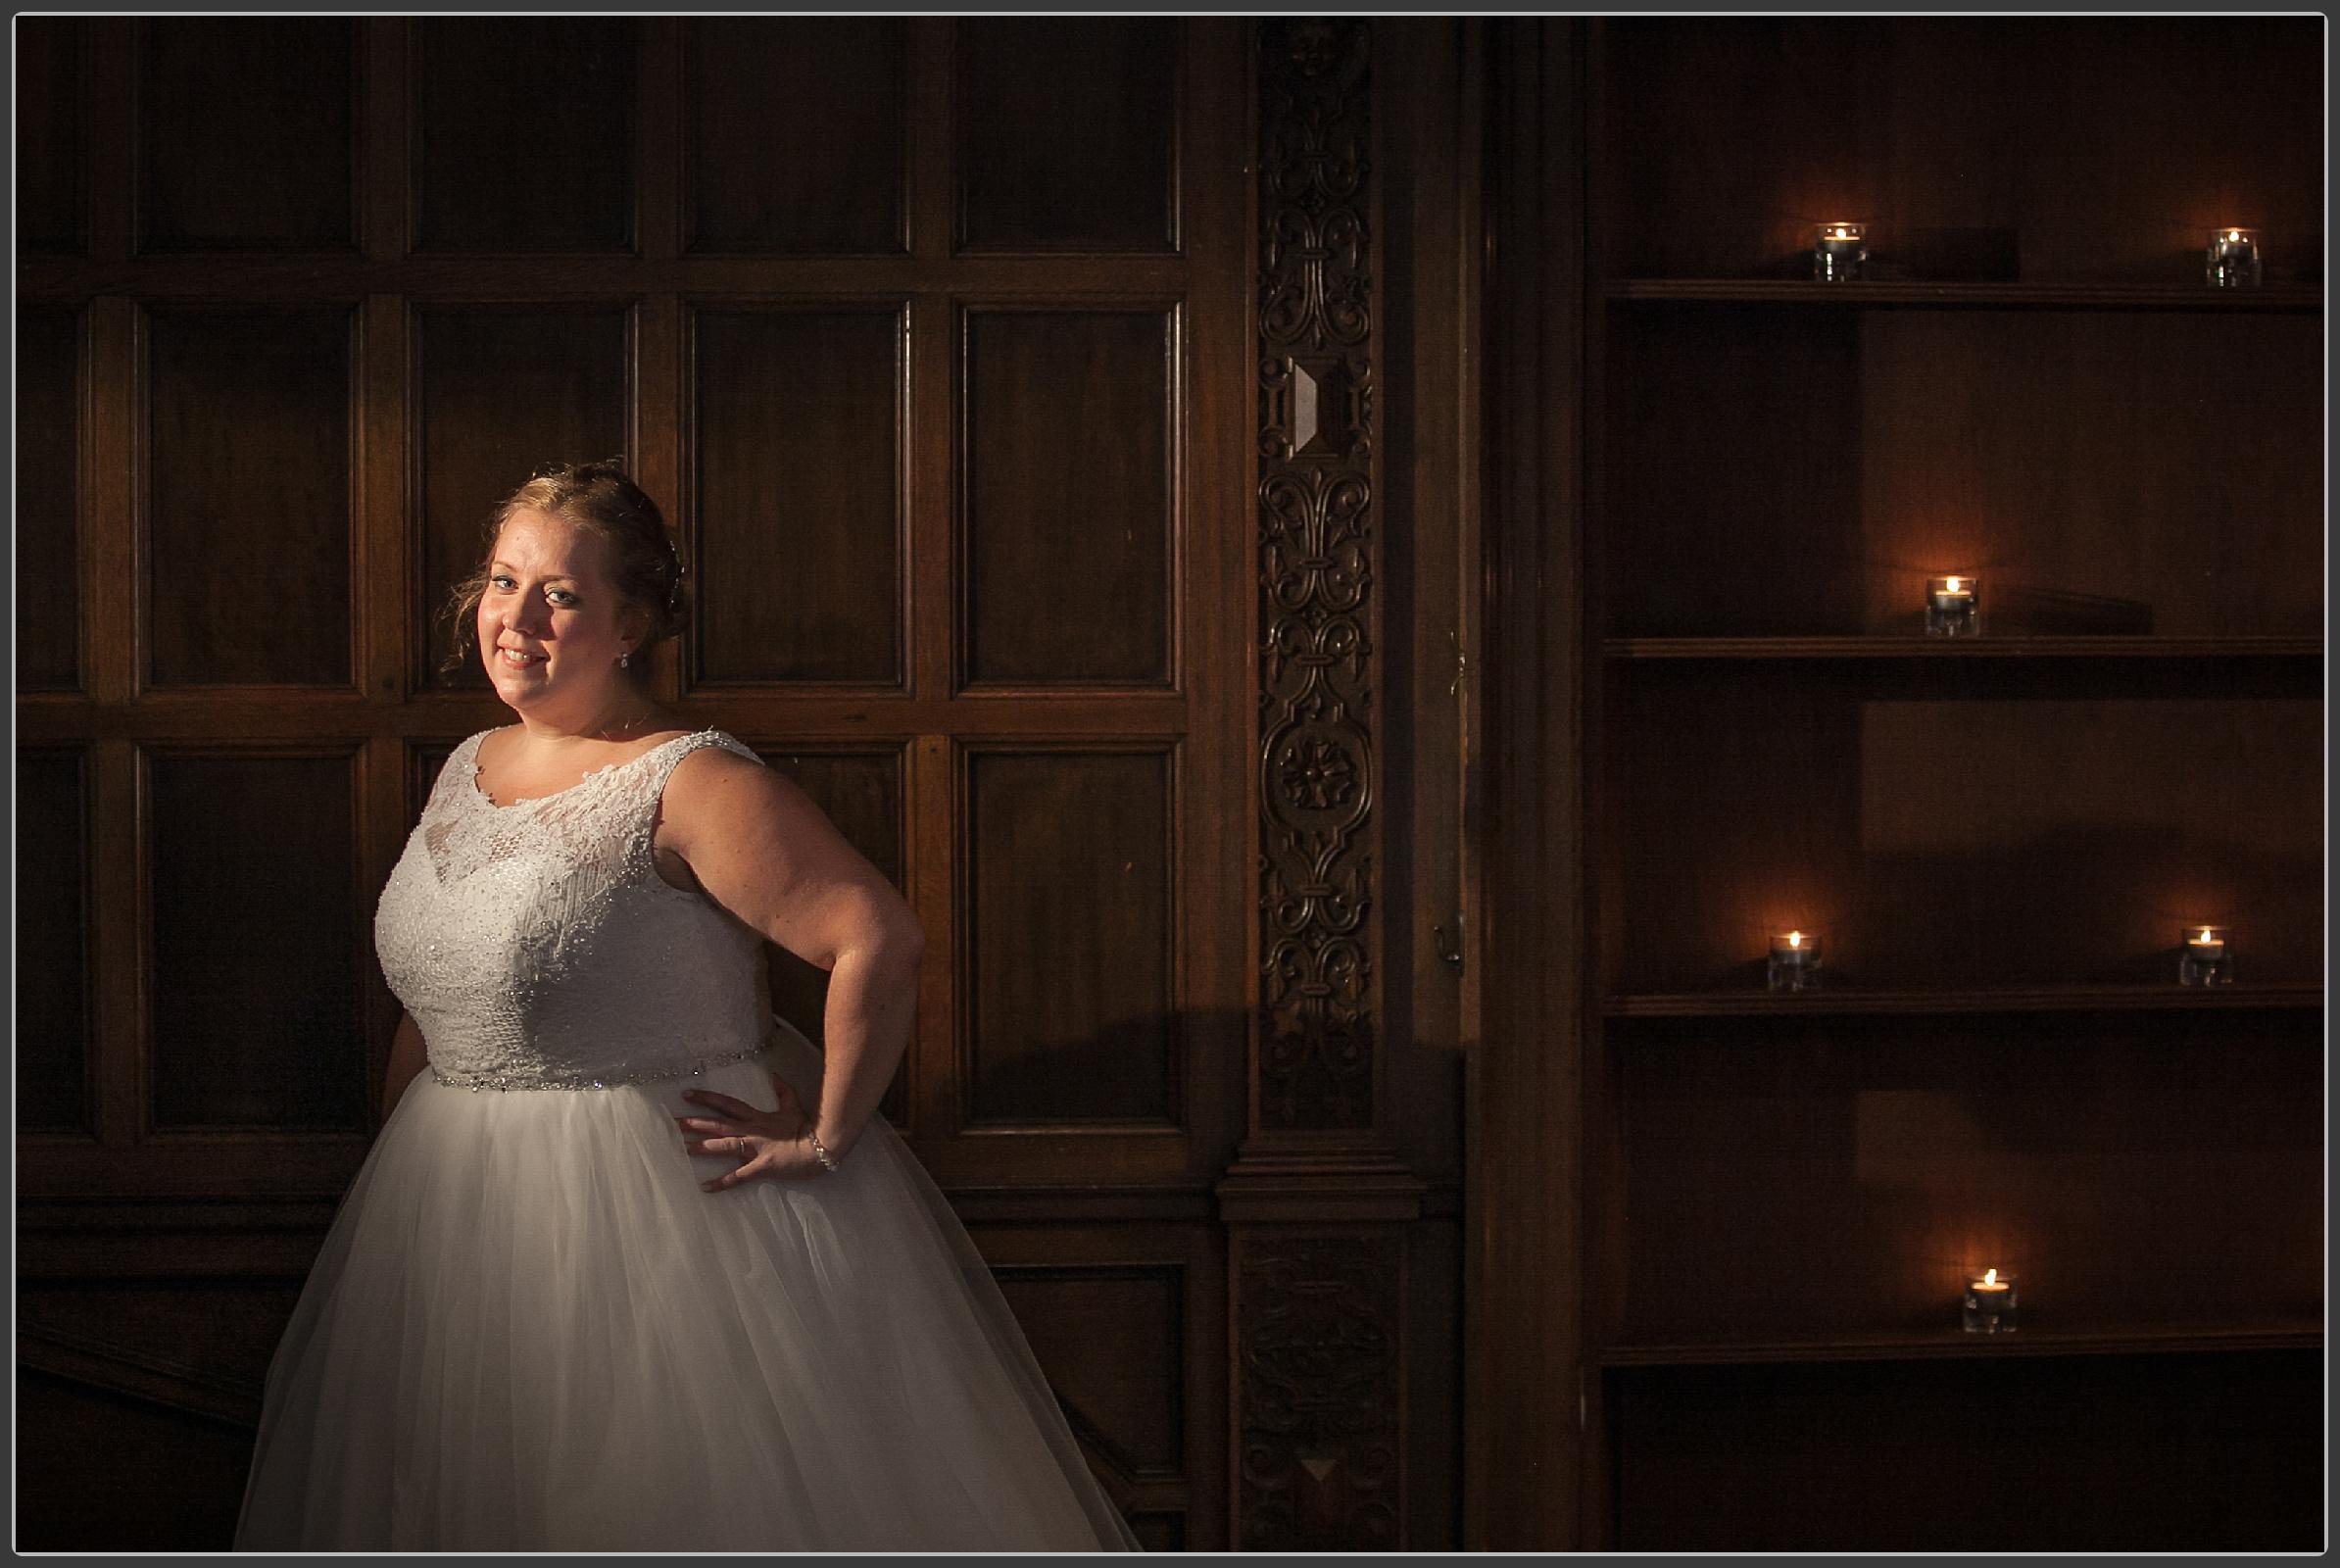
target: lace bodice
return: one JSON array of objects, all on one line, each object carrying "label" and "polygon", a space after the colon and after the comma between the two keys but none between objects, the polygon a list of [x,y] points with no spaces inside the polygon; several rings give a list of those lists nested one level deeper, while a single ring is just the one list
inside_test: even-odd
[{"label": "lace bodice", "polygon": [[680,1076],[759,1051],[771,1018],[759,935],[706,898],[667,884],[654,867],[652,832],[664,782],[684,755],[706,745],[756,756],[727,733],[711,729],[675,738],[631,759],[594,770],[565,791],[498,807],[478,788],[476,756],[485,730],[452,752],[377,904],[376,951],[390,986],[422,1030],[432,1070],[441,1081],[471,1088],[588,1088]]}]

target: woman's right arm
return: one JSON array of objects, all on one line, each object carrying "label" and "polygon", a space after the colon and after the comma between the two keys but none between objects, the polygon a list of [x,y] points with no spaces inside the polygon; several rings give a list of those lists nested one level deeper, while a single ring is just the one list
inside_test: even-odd
[{"label": "woman's right arm", "polygon": [[402,1010],[394,1038],[384,1081],[381,1120],[386,1122],[409,1084],[427,1064],[424,1041],[419,1028],[408,1013]]}]

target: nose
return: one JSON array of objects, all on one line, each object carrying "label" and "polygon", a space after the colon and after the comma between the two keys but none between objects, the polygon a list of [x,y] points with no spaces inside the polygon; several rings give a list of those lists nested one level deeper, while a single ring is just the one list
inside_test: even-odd
[{"label": "nose", "polygon": [[508,629],[531,638],[540,635],[549,620],[549,609],[535,596],[516,596],[505,612],[505,623]]}]

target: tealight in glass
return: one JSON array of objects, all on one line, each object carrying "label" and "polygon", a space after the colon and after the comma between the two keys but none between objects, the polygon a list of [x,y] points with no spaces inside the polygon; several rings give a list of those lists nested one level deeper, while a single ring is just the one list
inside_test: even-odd
[{"label": "tealight in glass", "polygon": [[1982,621],[1979,600],[1979,579],[1972,575],[1941,575],[1927,578],[1925,628],[1928,636],[1974,636],[1981,633]]},{"label": "tealight in glass", "polygon": [[1812,933],[1792,930],[1771,936],[1767,972],[1768,988],[1773,991],[1802,991],[1817,988],[1823,956],[1822,938]]},{"label": "tealight in glass", "polygon": [[1981,1276],[1970,1279],[1963,1298],[1962,1326],[1966,1333],[2000,1334],[2016,1332],[2018,1325],[2018,1295],[2014,1277],[1990,1268]]},{"label": "tealight in glass", "polygon": [[2181,932],[2178,978],[2181,985],[2205,987],[2231,984],[2233,976],[2233,956],[2226,926],[2202,924],[2187,927]]},{"label": "tealight in glass", "polygon": [[1814,251],[1814,278],[1824,282],[1839,282],[1860,279],[1866,261],[1865,224],[1850,222],[1831,222],[1818,225]]},{"label": "tealight in glass", "polygon": [[2213,287],[2250,287],[2262,282],[2262,265],[2257,229],[2227,226],[2211,232],[2206,252],[2206,279]]}]

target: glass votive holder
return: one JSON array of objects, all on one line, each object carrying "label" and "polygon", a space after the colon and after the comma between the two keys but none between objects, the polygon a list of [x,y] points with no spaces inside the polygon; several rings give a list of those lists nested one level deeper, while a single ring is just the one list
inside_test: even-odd
[{"label": "glass votive holder", "polygon": [[2211,233],[2206,252],[2206,278],[2210,285],[2217,287],[2250,287],[2262,282],[2262,264],[2257,229],[2225,226]]},{"label": "glass votive holder", "polygon": [[1983,626],[1979,599],[1979,579],[1972,575],[1944,575],[1928,577],[1926,590],[1925,627],[1927,636],[1977,636]]},{"label": "glass votive holder", "polygon": [[1860,279],[1866,262],[1865,225],[1851,222],[1831,222],[1818,225],[1814,250],[1813,274],[1817,281],[1837,282]]},{"label": "glass votive holder", "polygon": [[1820,936],[1796,930],[1771,936],[1767,977],[1768,988],[1772,991],[1802,991],[1817,988],[1823,956],[1823,945]]},{"label": "glass votive holder", "polygon": [[2218,925],[2195,925],[2185,928],[2181,935],[2178,980],[2181,985],[2205,987],[2231,984],[2233,976],[2233,956],[2226,927]]},{"label": "glass votive holder", "polygon": [[2018,1326],[2018,1294],[2013,1276],[2002,1276],[1992,1267],[1982,1276],[1970,1279],[1963,1297],[1962,1325],[1966,1333],[1998,1334],[2015,1332]]}]

